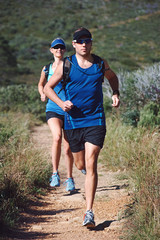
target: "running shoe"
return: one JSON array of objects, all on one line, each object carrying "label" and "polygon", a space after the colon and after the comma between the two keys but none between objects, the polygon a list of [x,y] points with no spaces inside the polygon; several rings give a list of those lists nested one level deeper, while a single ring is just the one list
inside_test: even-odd
[{"label": "running shoe", "polygon": [[50,179],[50,186],[53,187],[59,187],[60,185],[60,179],[58,171],[55,173],[53,173]]},{"label": "running shoe", "polygon": [[75,184],[73,178],[68,178],[64,183],[65,186],[66,184],[66,191],[74,191],[75,189]]},{"label": "running shoe", "polygon": [[82,169],[81,171],[85,176],[86,174],[86,169]]},{"label": "running shoe", "polygon": [[86,212],[84,216],[83,226],[86,226],[88,228],[94,228],[95,226],[94,215],[92,211],[93,210],[90,210],[86,211]]}]

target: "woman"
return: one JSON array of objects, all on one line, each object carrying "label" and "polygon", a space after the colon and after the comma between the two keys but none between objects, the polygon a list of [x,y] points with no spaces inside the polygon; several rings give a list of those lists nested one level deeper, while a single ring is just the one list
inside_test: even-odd
[{"label": "woman", "polygon": [[[51,187],[55,187],[60,186],[60,178],[58,170],[59,163],[60,159],[61,151],[62,135],[62,131],[64,123],[64,115],[65,113],[59,106],[49,99],[48,100],[46,107],[46,119],[50,129],[53,137],[52,152],[52,157],[53,173],[50,180],[50,185]],[[50,78],[53,74],[58,65],[63,59],[63,58],[66,48],[64,41],[60,38],[57,38],[52,41],[50,49],[50,52],[53,54],[54,62],[49,65],[49,69],[46,68],[46,66],[43,67],[38,85],[38,90],[40,94],[41,98],[41,102],[46,100],[46,96],[44,93],[44,87],[46,83]],[[65,181],[66,189],[67,191],[71,191],[75,190],[75,186],[74,181],[72,175],[73,161],[73,157],[65,134],[63,131],[64,137],[64,148],[65,156],[67,171],[67,180]],[[64,102],[65,98],[65,93],[60,82],[54,89],[55,91],[58,95]]]}]

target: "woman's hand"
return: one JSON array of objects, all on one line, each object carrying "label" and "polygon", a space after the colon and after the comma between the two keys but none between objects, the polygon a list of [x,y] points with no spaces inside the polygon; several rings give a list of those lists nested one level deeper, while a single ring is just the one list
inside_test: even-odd
[{"label": "woman's hand", "polygon": [[43,92],[43,94],[41,94],[41,101],[44,102],[46,101],[46,96]]}]

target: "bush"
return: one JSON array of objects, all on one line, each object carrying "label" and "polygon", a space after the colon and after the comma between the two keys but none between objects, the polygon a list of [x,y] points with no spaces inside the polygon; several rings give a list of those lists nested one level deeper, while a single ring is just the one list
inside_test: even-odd
[{"label": "bush", "polygon": [[20,111],[24,113],[31,113],[35,115],[40,119],[45,121],[45,104],[47,104],[40,101],[40,97],[38,91],[37,86],[30,86],[23,84],[19,85],[13,85],[5,87],[0,88],[0,111]]},{"label": "bush", "polygon": [[1,124],[0,125],[0,134],[1,132],[0,137],[0,146],[4,144],[13,134],[13,129],[6,129],[5,125]]},{"label": "bush", "polygon": [[151,102],[144,106],[144,107],[140,112],[140,120],[138,124],[138,126],[139,126],[150,127],[148,126],[153,127],[160,126],[160,105],[157,104],[153,102]]},{"label": "bush", "polygon": [[[149,104],[150,101],[156,105],[158,105],[160,100],[160,83],[159,79],[160,73],[160,64],[154,64],[151,66],[147,67],[143,70],[139,70],[132,72],[122,72],[124,71],[119,72],[118,76],[120,83],[120,97],[121,103],[120,110],[122,118],[124,122],[133,126],[137,126],[138,122],[140,118],[141,123],[140,124],[141,126],[145,125],[144,121],[146,122],[146,126],[153,121],[152,125],[159,125],[159,119],[158,115],[154,114],[154,111],[150,110],[149,111],[147,106],[143,111],[144,106]],[[104,95],[110,97],[112,96],[111,88],[106,80],[104,83]],[[147,110],[147,117],[144,116]],[[141,110],[141,118],[139,116]]]},{"label": "bush", "polygon": [[126,111],[125,113],[122,113],[122,120],[123,122],[132,126],[137,127],[137,126],[139,119],[139,111],[137,110],[128,111],[130,110]]}]

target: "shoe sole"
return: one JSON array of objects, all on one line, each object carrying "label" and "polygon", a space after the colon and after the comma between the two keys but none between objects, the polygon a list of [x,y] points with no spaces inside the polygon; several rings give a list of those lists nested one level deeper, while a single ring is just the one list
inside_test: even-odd
[{"label": "shoe sole", "polygon": [[66,191],[71,192],[75,191],[75,187],[74,189],[66,189]]},{"label": "shoe sole", "polygon": [[50,185],[50,187],[60,187],[60,185],[53,185],[55,186]]},{"label": "shoe sole", "polygon": [[95,228],[95,224],[90,222],[84,225],[82,226],[89,228]]}]

